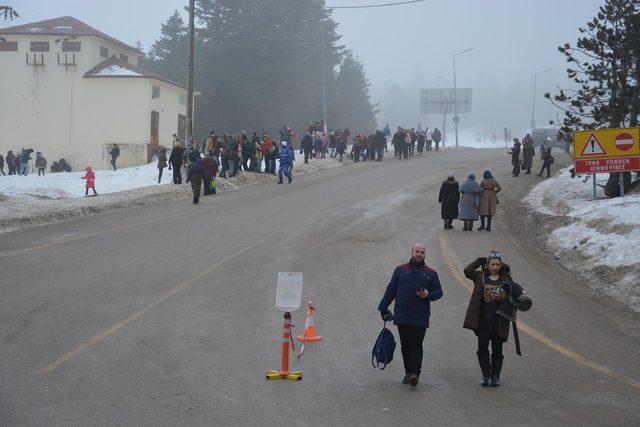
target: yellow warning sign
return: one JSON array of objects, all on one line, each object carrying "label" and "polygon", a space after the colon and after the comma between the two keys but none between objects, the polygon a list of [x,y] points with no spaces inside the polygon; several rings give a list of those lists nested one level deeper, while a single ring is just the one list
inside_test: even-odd
[{"label": "yellow warning sign", "polygon": [[573,135],[574,159],[592,159],[640,156],[640,128],[628,128],[576,131]]}]

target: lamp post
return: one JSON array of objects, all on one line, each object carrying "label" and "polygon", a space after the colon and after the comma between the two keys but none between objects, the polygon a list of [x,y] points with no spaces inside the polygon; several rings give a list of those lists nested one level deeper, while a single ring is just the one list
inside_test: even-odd
[{"label": "lamp post", "polygon": [[538,71],[534,73],[534,78],[533,99],[532,109],[531,124],[530,122],[531,126],[532,132],[535,127],[535,102],[536,98],[537,80],[538,75],[547,72],[551,71],[551,69],[546,69],[544,70]]},{"label": "lamp post", "polygon": [[322,80],[322,91],[323,113],[323,121],[324,125],[323,130],[326,136],[328,132],[327,115],[327,101],[326,88],[325,51],[325,47],[324,20],[321,20],[320,24],[321,26],[321,49],[322,47],[321,56]]},{"label": "lamp post", "polygon": [[457,109],[457,93],[456,70],[456,56],[469,52],[473,50],[473,47],[468,49],[464,50],[454,54],[453,57],[453,69],[454,91],[454,116],[455,138],[456,148],[458,148],[458,125],[459,119]]}]

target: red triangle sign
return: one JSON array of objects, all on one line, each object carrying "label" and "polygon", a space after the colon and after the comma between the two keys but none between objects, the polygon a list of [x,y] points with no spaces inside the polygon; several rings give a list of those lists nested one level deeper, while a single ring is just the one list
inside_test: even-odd
[{"label": "red triangle sign", "polygon": [[600,142],[598,140],[594,133],[591,133],[586,144],[581,153],[581,156],[602,155],[606,153]]}]

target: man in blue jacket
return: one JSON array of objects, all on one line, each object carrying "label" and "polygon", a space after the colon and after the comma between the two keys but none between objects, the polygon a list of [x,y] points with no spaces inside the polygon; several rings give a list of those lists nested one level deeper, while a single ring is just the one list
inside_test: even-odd
[{"label": "man in blue jacket", "polygon": [[281,143],[282,147],[280,151],[279,159],[280,163],[279,174],[279,179],[278,184],[283,184],[283,173],[288,179],[289,185],[292,181],[292,169],[295,158],[293,151],[288,145],[287,141],[282,141]]},{"label": "man in blue jacket", "polygon": [[[401,349],[406,373],[402,382],[413,387],[417,386],[422,364],[423,352],[422,346],[426,330],[429,326],[430,308],[430,302],[440,299],[443,295],[437,272],[425,265],[426,250],[423,243],[414,243],[411,248],[411,258],[409,263],[396,267],[378,308],[384,321],[394,320],[398,328],[401,344]],[[395,299],[394,313],[389,312],[388,307]]]}]

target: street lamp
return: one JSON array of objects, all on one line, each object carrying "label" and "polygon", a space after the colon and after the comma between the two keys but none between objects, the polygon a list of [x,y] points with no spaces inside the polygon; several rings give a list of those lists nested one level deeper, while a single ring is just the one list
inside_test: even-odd
[{"label": "street lamp", "polygon": [[535,105],[536,95],[537,79],[538,75],[547,72],[551,71],[551,69],[547,69],[535,72],[534,77],[533,101],[532,110],[531,122],[531,126],[532,132],[535,127]]},{"label": "street lamp", "polygon": [[456,56],[469,52],[473,50],[473,47],[468,49],[464,50],[454,54],[453,57],[453,69],[454,91],[454,116],[455,138],[456,148],[458,148],[458,125],[459,119],[457,109],[457,94],[456,71]]}]

